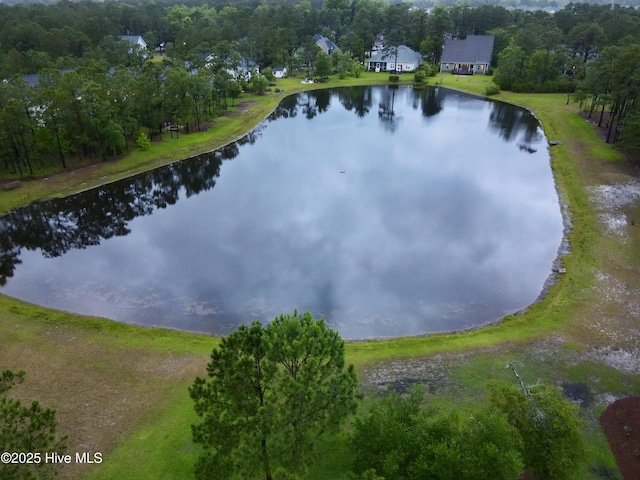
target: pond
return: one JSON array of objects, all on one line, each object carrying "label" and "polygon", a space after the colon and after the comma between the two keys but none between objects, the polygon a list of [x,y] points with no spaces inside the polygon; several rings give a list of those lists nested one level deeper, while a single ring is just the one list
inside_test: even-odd
[{"label": "pond", "polygon": [[0,218],[0,292],[42,305],[132,323],[222,334],[257,319],[266,322],[283,313],[308,310],[349,339],[414,335],[463,329],[494,321],[534,303],[551,271],[563,234],[562,216],[550,165],[548,145],[537,119],[526,110],[437,87],[355,87],[307,92],[286,97],[267,120],[241,140],[223,149],[63,199],[36,203]]}]

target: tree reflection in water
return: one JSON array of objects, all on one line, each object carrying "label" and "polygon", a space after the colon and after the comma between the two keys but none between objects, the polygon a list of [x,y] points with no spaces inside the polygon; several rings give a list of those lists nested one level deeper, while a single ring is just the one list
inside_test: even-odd
[{"label": "tree reflection in water", "polygon": [[[514,205],[530,197],[518,198],[517,154],[504,150],[517,161],[503,164],[478,157],[492,142],[479,141],[488,130],[507,143],[515,143],[521,155],[533,154],[544,139],[538,122],[530,112],[499,102],[490,102],[443,88],[354,87],[311,91],[285,97],[264,124],[238,141],[210,153],[62,199],[38,202],[0,217],[0,284],[17,297],[19,288],[33,289],[46,270],[47,279],[40,289],[46,296],[56,295],[57,272],[37,262],[25,251],[40,251],[46,259],[100,244],[106,239],[127,236],[133,228],[129,249],[147,253],[147,244],[139,245],[133,220],[164,209],[172,221],[183,213],[182,204],[171,210],[168,206],[217,188],[195,201],[207,212],[190,211],[177,228],[171,223],[153,229],[152,254],[160,269],[171,255],[171,263],[178,272],[184,260],[174,248],[189,248],[178,242],[193,244],[185,280],[176,273],[132,265],[114,275],[154,275],[154,279],[136,279],[145,285],[145,292],[131,290],[129,297],[160,294],[165,304],[175,305],[188,296],[189,306],[179,305],[170,313],[154,309],[145,317],[172,325],[171,320],[157,320],[158,316],[183,315],[184,311],[216,312],[208,322],[223,320],[229,329],[285,299],[283,293],[290,289],[296,302],[310,301],[321,315],[356,307],[362,318],[375,318],[366,310],[403,308],[396,316],[413,323],[412,316],[435,312],[424,292],[435,295],[442,285],[453,285],[457,280],[443,277],[453,261],[495,262],[493,252],[505,249],[505,233],[483,230],[474,239],[472,229],[504,214],[517,215]],[[457,292],[476,290],[484,303],[493,294],[468,282],[474,275],[465,270],[463,283],[437,298],[454,306],[453,317],[464,309],[476,317],[476,305],[456,297]],[[285,132],[275,145],[269,136],[255,143],[269,123],[282,119],[293,121],[272,126]],[[429,328],[406,329],[397,317],[384,328],[402,334],[424,333]],[[459,140],[463,122],[472,122],[478,139]],[[109,280],[86,276],[86,289],[99,282],[106,291],[121,280]],[[387,277],[353,280],[361,273],[338,269],[358,267]],[[245,162],[243,145],[256,143],[257,162]],[[132,313],[126,320],[138,321],[139,304],[125,304],[124,294],[120,303]],[[283,148],[299,149],[298,158],[282,161]],[[491,211],[500,196],[509,196],[509,206],[498,206],[499,215]],[[475,275],[496,275],[497,280],[512,280],[494,268]],[[221,248],[206,250],[217,241],[231,246],[232,256]],[[459,258],[444,261],[442,252],[457,249]],[[384,283],[384,289],[375,300],[368,289]],[[237,158],[224,173],[225,183],[220,183],[223,162]],[[227,197],[227,179],[240,194]],[[541,197],[537,190],[548,191],[529,182],[526,188]],[[429,259],[430,265],[416,264],[416,256]],[[459,161],[452,157],[461,147],[465,158]],[[322,274],[310,279],[308,270],[322,270]],[[436,254],[426,250],[428,244],[440,246]],[[471,169],[475,178],[455,175]],[[180,298],[171,297],[173,291],[189,291]],[[344,293],[360,282],[362,291]],[[69,283],[67,300],[77,294]],[[181,238],[163,244],[161,236]],[[451,240],[438,237],[451,232],[457,236]],[[299,209],[287,210],[289,203],[301,204]],[[117,261],[125,251],[110,252]],[[395,154],[409,159],[396,164]],[[355,299],[368,301],[370,306],[362,307]],[[240,303],[251,307],[248,311],[236,308]],[[101,263],[94,253],[87,261]],[[304,204],[315,195],[318,203]],[[431,211],[434,205],[443,206],[440,212]],[[529,169],[540,162],[524,162]],[[21,276],[21,268],[35,277]],[[334,176],[344,167],[348,174]],[[535,244],[527,237],[526,249]],[[493,205],[480,204],[488,197]],[[244,212],[245,204],[256,212]],[[214,202],[208,197],[221,192]],[[389,244],[397,239],[408,244]],[[69,259],[70,269],[79,268]],[[60,307],[74,309],[69,302]],[[275,278],[284,272],[282,283]],[[407,269],[419,268],[409,276]],[[529,232],[530,237],[544,234]]]}]

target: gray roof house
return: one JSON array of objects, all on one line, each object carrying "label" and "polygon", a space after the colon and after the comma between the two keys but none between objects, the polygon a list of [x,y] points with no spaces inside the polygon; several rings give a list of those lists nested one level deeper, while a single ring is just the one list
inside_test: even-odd
[{"label": "gray roof house", "polygon": [[367,62],[367,66],[368,70],[374,70],[377,72],[394,71],[399,72],[416,70],[422,63],[422,57],[419,53],[404,45],[400,45],[397,47],[388,47],[382,50],[377,51]]},{"label": "gray roof house", "polygon": [[133,44],[133,45],[137,45],[141,50],[143,50],[147,49],[147,44],[141,36],[137,35],[121,35],[119,38],[122,40],[127,41]]},{"label": "gray roof house", "polygon": [[[27,74],[23,75],[25,82],[31,86],[36,87],[39,85],[40,77],[41,76],[37,73],[33,74]],[[60,69],[60,73],[64,74],[73,71],[73,69],[71,68]]]},{"label": "gray roof house", "polygon": [[445,40],[444,48],[441,59],[440,71],[463,75],[486,74],[490,65],[493,52],[495,37],[486,35],[469,35],[463,40]]},{"label": "gray roof house", "polygon": [[23,77],[27,84],[31,86],[38,86],[39,82],[39,74],[35,73],[37,74],[25,74]]},{"label": "gray roof house", "polygon": [[332,41],[328,38],[320,34],[315,34],[313,37],[316,46],[317,46],[326,53],[330,55],[336,50],[340,50],[338,46]]}]

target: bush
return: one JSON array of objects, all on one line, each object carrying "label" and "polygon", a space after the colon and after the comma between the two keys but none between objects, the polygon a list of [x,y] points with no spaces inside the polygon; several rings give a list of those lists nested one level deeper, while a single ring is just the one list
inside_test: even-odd
[{"label": "bush", "polygon": [[408,396],[392,392],[382,399],[374,401],[367,414],[356,417],[349,443],[356,473],[364,475],[368,471],[387,479],[427,478],[442,479],[454,478],[458,480],[503,480],[517,478],[523,466],[520,450],[522,443],[518,431],[508,423],[507,416],[496,410],[476,409],[469,415],[447,407],[423,406],[425,391],[424,385],[410,388]]},{"label": "bush", "polygon": [[420,84],[424,83],[426,79],[426,75],[424,71],[420,70],[419,70],[415,73],[414,77],[414,81],[416,84]]},{"label": "bush", "polygon": [[529,81],[515,81],[511,86],[510,90],[515,93],[532,93],[537,91],[534,81],[527,80]]},{"label": "bush", "polygon": [[269,84],[268,80],[265,76],[261,74],[256,74],[258,75],[253,75],[250,83],[250,87],[253,92],[257,94],[262,95],[266,91]]},{"label": "bush", "polygon": [[392,82],[398,82],[399,80],[399,76],[397,75],[389,75],[389,81]]},{"label": "bush", "polygon": [[261,74],[265,76],[270,83],[275,81],[275,76],[273,75],[273,71],[271,67],[267,67],[261,71]]},{"label": "bush", "polygon": [[436,74],[439,70],[434,66],[425,63],[420,66],[420,71],[424,72],[427,77],[431,77],[436,75]]},{"label": "bush", "polygon": [[496,84],[492,82],[491,84],[486,87],[485,93],[487,96],[496,95],[500,93],[500,87]]},{"label": "bush", "polygon": [[514,385],[494,382],[489,387],[488,403],[490,408],[497,409],[507,416],[510,425],[517,429],[523,442],[522,455],[525,467],[532,474],[533,478],[550,479],[562,479],[585,478],[584,474],[585,460],[587,456],[584,430],[585,422],[580,415],[579,407],[565,400],[560,390],[554,386],[536,383],[535,385],[518,387]]},{"label": "bush", "polygon": [[508,90],[517,93],[568,93],[575,90],[575,84],[565,77],[560,77],[559,79],[547,81],[541,84],[536,83],[531,80],[520,80],[509,83],[500,84],[500,88],[503,90]]},{"label": "bush", "polygon": [[151,147],[151,143],[149,139],[148,135],[141,131],[136,140],[136,144],[143,150],[147,150]]}]

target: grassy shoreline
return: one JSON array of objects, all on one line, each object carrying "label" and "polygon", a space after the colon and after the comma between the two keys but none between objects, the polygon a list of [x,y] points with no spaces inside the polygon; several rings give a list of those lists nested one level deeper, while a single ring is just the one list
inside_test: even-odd
[{"label": "grassy shoreline", "polygon": [[[70,452],[101,451],[105,462],[95,467],[73,465],[62,472],[64,479],[86,474],[90,478],[183,478],[196,454],[190,440],[189,425],[193,415],[185,388],[196,375],[202,375],[212,347],[218,343],[214,337],[171,330],[144,328],[47,309],[0,295],[0,367],[27,370],[27,381],[15,389],[16,396],[25,399],[36,398],[58,410],[61,431],[70,436]],[[529,95],[504,93],[492,98],[517,104],[533,111],[542,123],[547,139],[563,142],[551,150],[554,175],[561,198],[568,204],[572,227],[569,237],[572,250],[562,261],[567,270],[550,289],[545,298],[519,315],[506,317],[502,322],[469,331],[399,339],[348,343],[347,356],[363,375],[392,362],[420,360],[431,366],[445,358],[448,375],[455,386],[441,391],[447,396],[460,387],[468,398],[482,397],[481,384],[490,377],[504,377],[504,360],[516,358],[524,362],[523,373],[533,381],[586,381],[595,391],[640,392],[640,375],[618,371],[600,363],[574,362],[593,349],[609,346],[609,339],[588,327],[604,312],[617,320],[625,311],[614,299],[606,305],[594,297],[599,272],[622,278],[635,288],[640,287],[637,274],[640,259],[632,254],[633,243],[604,237],[586,188],[628,174],[623,158],[599,139],[593,127],[576,115],[577,105],[566,105],[566,96],[558,94]],[[240,98],[239,102],[253,102],[233,115],[223,118],[206,133],[192,134],[173,141],[167,139],[147,152],[135,152],[127,158],[27,182],[20,189],[0,194],[0,213],[42,198],[66,195],[203,152],[213,150],[240,137],[257,125],[275,108],[282,95],[271,93],[265,96]],[[489,78],[444,75],[428,82],[484,96]],[[312,88],[388,83],[385,75],[365,74],[361,79],[335,80]],[[591,440],[594,455],[606,466],[613,461],[601,434],[594,430]],[[293,78],[277,84],[288,94],[308,88]],[[539,356],[540,345],[548,345],[550,339],[562,339],[550,356]],[[345,453],[338,448],[326,452],[327,458],[339,463]],[[316,471],[311,478],[330,478]],[[632,239],[640,238],[638,230],[631,230]],[[413,77],[403,76],[403,84],[409,84]]]}]

